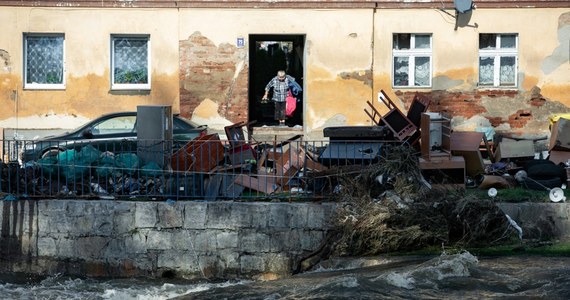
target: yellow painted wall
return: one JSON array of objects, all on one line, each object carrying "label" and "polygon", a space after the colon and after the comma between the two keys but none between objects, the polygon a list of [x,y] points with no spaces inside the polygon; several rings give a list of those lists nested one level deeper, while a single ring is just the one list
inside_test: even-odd
[{"label": "yellow painted wall", "polygon": [[[454,31],[455,19],[439,10],[379,10],[375,17],[375,87],[375,94],[380,88],[391,89],[392,48],[392,33],[431,33],[433,37],[433,73],[434,81],[433,90],[444,89],[454,91],[477,89],[478,73],[478,37],[480,33],[517,33],[519,37],[519,91],[528,91],[535,86],[540,87],[544,96],[570,106],[570,65],[568,61],[570,37],[570,9],[477,9],[473,11],[467,26],[459,27]],[[554,55],[560,55],[567,60],[559,65],[548,59]],[[446,10],[453,15],[453,10]]]},{"label": "yellow painted wall", "polygon": [[[9,24],[0,36],[0,48],[10,55],[9,65],[0,70],[0,115],[0,127],[9,128],[72,128],[87,120],[108,112],[127,110],[136,110],[136,105],[161,104],[172,105],[174,110],[178,110],[178,53],[177,14],[176,10],[160,10],[160,14],[151,9],[85,9],[63,8],[11,8],[3,7],[0,11],[0,18],[4,24]],[[23,33],[65,33],[66,86],[65,90],[39,90],[23,89]],[[110,43],[111,34],[149,34],[151,38],[151,48],[152,80],[150,92],[115,92],[110,89]],[[17,108],[14,102],[15,97],[18,103]]]},{"label": "yellow painted wall", "polygon": [[[373,11],[360,9],[348,10],[244,10],[185,9],[180,11],[180,39],[184,40],[197,31],[217,45],[224,43],[234,44],[239,36],[247,39],[249,34],[295,34],[306,35],[304,90],[304,127],[306,133],[322,131],[323,126],[354,124],[367,124],[367,118],[363,110],[366,103],[372,96],[372,85],[364,83],[363,79],[358,79],[371,71],[372,63],[371,51],[372,47],[372,29]],[[354,74],[348,79],[340,78],[343,73]]]},{"label": "yellow painted wall", "polygon": [[[537,86],[545,97],[570,107],[570,63],[559,58],[569,54],[570,22],[569,9],[476,9],[468,23],[477,27],[460,27],[454,31],[454,19],[437,9],[378,9],[279,9],[139,9],[135,8],[109,9],[87,8],[17,8],[1,7],[0,18],[4,24],[10,24],[0,37],[0,127],[14,127],[18,116],[17,126],[24,128],[74,127],[85,120],[107,112],[136,109],[136,105],[155,104],[172,104],[175,112],[179,110],[179,43],[197,31],[217,45],[228,43],[235,45],[237,37],[247,38],[251,34],[298,34],[306,36],[304,90],[304,133],[310,137],[319,137],[324,127],[342,125],[371,125],[364,111],[368,99],[377,104],[376,96],[382,88],[401,105],[391,84],[392,52],[392,33],[433,33],[433,90],[466,91],[476,89],[478,61],[478,33],[519,33],[519,88],[523,93]],[[65,33],[67,87],[64,91],[22,90],[22,34],[26,32],[52,32]],[[150,92],[110,92],[110,37],[112,33],[123,34],[131,33],[151,34],[152,88]],[[54,123],[46,115],[68,115],[69,122]],[[205,119],[213,113],[206,108],[194,112]],[[208,103],[208,107],[216,108],[216,103]],[[203,101],[212,101],[206,95]],[[248,67],[242,64],[235,69]]]}]

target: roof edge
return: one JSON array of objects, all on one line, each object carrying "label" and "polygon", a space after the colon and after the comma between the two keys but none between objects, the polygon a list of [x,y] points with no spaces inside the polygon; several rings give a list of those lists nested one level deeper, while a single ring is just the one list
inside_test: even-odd
[{"label": "roof edge", "polygon": [[[71,1],[49,0],[25,1],[13,0],[0,1],[0,6],[25,7],[47,7],[70,8],[185,8],[242,8],[265,9],[285,8],[306,9],[310,8],[319,9],[333,9],[337,8],[352,9],[370,8],[391,9],[436,9],[441,8],[452,9],[454,4],[451,0],[406,2],[390,0],[330,0],[326,1],[310,0],[232,0],[228,1],[220,0],[183,0],[179,1],[165,0],[102,0],[98,1],[88,0],[77,0]],[[535,1],[515,0],[479,0],[475,2],[478,8],[570,8],[570,1],[566,0]]]}]

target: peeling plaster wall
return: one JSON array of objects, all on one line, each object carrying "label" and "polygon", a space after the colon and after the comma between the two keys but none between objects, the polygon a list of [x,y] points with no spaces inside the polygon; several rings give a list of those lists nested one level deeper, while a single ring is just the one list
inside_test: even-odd
[{"label": "peeling plaster wall", "polygon": [[[288,9],[277,10],[205,9],[183,9],[180,13],[181,91],[181,110],[183,114],[193,114],[191,118],[223,118],[232,122],[247,121],[247,89],[249,73],[247,46],[239,50],[235,45],[238,36],[247,39],[249,34],[297,34],[306,35],[304,90],[304,114],[305,133],[309,134],[313,131],[319,133],[325,125],[366,124],[368,121],[363,111],[367,101],[372,97],[372,10],[353,9],[349,10],[311,10]],[[212,101],[219,105],[210,107],[218,111],[203,110],[199,112],[195,110],[203,101]],[[193,56],[186,54],[196,51]],[[205,53],[211,54],[207,56],[199,55]]]},{"label": "peeling plaster wall", "polygon": [[[430,110],[450,113],[455,119],[453,123],[459,127],[471,122],[470,131],[479,126],[492,126],[499,130],[513,131],[528,135],[548,135],[548,117],[553,113],[570,112],[570,66],[568,46],[570,42],[570,18],[568,9],[475,9],[465,26],[455,29],[455,20],[440,10],[425,10],[379,10],[375,19],[374,94],[383,88],[404,109],[408,107],[416,91],[427,94],[432,100]],[[392,34],[397,32],[408,33],[431,33],[433,38],[433,68],[432,89],[392,89],[391,77],[392,59]],[[518,68],[518,87],[513,89],[481,89],[477,87],[478,75],[478,37],[480,33],[517,33],[519,37]],[[422,22],[401,22],[403,14],[410,16]],[[489,122],[478,122],[481,115]]]},{"label": "peeling plaster wall", "polygon": [[[376,100],[377,93],[383,88],[400,107],[405,109],[416,91],[427,93],[436,104],[431,108],[451,113],[460,121],[484,117],[494,126],[522,131],[547,131],[546,119],[551,113],[566,112],[570,106],[570,10],[556,8],[478,9],[454,31],[455,19],[437,9],[277,9],[171,8],[141,9],[2,7],[0,18],[12,27],[0,39],[0,127],[71,128],[103,113],[135,109],[138,104],[171,104],[174,110],[216,129],[235,122],[248,120],[249,57],[248,38],[250,34],[305,35],[303,122],[305,135],[309,138],[320,138],[324,127],[344,125],[371,125],[364,111],[367,99],[374,102],[381,112],[385,110]],[[23,90],[22,85],[22,35],[26,32],[65,32],[66,46],[66,90]],[[110,35],[115,33],[151,34],[152,88],[150,92],[110,92]],[[478,74],[478,34],[483,33],[513,33],[519,34],[519,84],[516,89],[495,91],[477,88]],[[433,87],[426,89],[393,89],[391,82],[392,56],[392,36],[394,32],[411,33],[431,33],[433,37]],[[239,36],[246,39],[245,48],[237,48],[236,41]],[[503,106],[508,106],[509,113],[501,114]]]},{"label": "peeling plaster wall", "polygon": [[[10,24],[10,29],[0,36],[0,124],[0,128],[72,128],[88,120],[105,113],[126,110],[136,110],[136,106],[158,104],[172,105],[174,111],[179,111],[178,86],[178,54],[176,46],[178,42],[177,29],[177,14],[175,9],[162,9],[159,14],[153,9],[84,9],[62,8],[13,8],[3,7],[0,11],[0,17],[4,24]],[[37,90],[23,89],[23,33],[65,33],[65,52],[66,86],[65,90]],[[150,34],[152,74],[151,91],[125,91],[119,92],[110,90],[110,76],[111,34]]]}]

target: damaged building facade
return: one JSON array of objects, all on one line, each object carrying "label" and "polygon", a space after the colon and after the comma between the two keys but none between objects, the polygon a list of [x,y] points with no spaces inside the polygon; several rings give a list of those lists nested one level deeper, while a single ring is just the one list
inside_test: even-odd
[{"label": "damaged building facade", "polygon": [[364,112],[368,100],[383,110],[376,97],[382,89],[402,108],[406,110],[416,92],[424,93],[432,99],[430,110],[451,114],[453,126],[470,130],[476,127],[534,135],[548,135],[550,115],[570,112],[570,2],[563,0],[547,1],[481,0],[466,9],[458,7],[465,1],[170,1],[106,1],[1,1],[0,16],[6,25],[0,38],[0,129],[39,129],[72,128],[105,113],[135,109],[139,105],[171,105],[174,111],[212,129],[222,129],[229,124],[255,121],[254,129],[274,125],[271,104],[261,102],[265,85],[278,69],[285,69],[304,88],[288,126],[311,139],[321,139],[325,127],[351,125],[373,125]]}]

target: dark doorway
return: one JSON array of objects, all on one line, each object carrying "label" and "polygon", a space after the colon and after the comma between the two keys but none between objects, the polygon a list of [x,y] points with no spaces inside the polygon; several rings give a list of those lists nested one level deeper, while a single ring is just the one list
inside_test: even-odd
[{"label": "dark doorway", "polygon": [[[303,88],[304,72],[303,66],[305,35],[249,35],[249,63],[250,67],[249,84],[249,120],[257,122],[252,126],[256,127],[265,125],[270,126],[276,126],[278,122],[274,120],[274,105],[272,101],[265,103],[262,102],[265,87],[271,78],[277,75],[277,70],[285,70],[287,74],[292,76],[299,85]],[[296,108],[292,116],[287,119],[286,124],[291,127],[296,126],[303,126],[303,91],[297,97]]]}]

